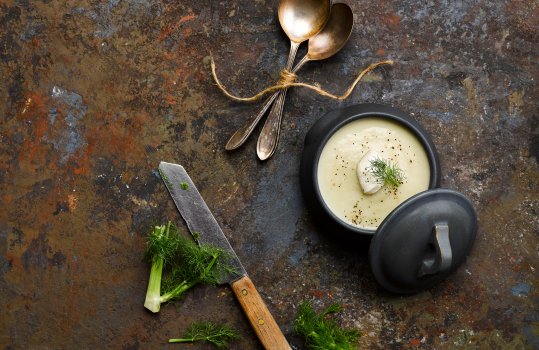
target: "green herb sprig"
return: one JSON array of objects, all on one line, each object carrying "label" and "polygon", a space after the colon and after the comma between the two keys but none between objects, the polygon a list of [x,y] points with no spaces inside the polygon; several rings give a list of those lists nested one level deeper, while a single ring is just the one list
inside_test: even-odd
[{"label": "green herb sprig", "polygon": [[376,159],[370,161],[371,164],[370,171],[372,175],[376,178],[379,183],[385,186],[396,188],[404,183],[405,177],[403,171],[395,164],[377,157]]},{"label": "green herb sprig", "polygon": [[297,316],[294,325],[295,332],[304,338],[306,348],[310,350],[329,350],[333,349],[344,350],[351,350],[356,349],[354,344],[357,340],[360,334],[357,330],[342,328],[329,316],[343,310],[338,304],[332,304],[326,310],[319,314],[317,314],[310,303],[306,301],[299,305]]},{"label": "green herb sprig", "polygon": [[161,304],[179,298],[189,289],[199,284],[215,284],[223,273],[229,273],[234,272],[234,268],[228,264],[228,256],[222,249],[209,245],[197,245],[192,239],[182,236],[176,226],[169,221],[167,225],[154,226],[147,238],[148,242],[146,258],[151,264],[150,276],[144,306],[151,311],[155,313],[159,312]]},{"label": "green herb sprig", "polygon": [[182,338],[175,338],[169,339],[169,343],[190,343],[200,341],[208,342],[220,349],[228,348],[228,341],[239,338],[239,332],[228,325],[217,325],[211,322],[194,322],[187,330]]}]

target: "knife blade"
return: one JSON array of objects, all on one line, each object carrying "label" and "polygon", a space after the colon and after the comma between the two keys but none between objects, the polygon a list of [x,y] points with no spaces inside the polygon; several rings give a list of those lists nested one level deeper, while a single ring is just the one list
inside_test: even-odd
[{"label": "knife blade", "polygon": [[265,349],[272,350],[285,350],[291,348],[240,261],[196,187],[184,168],[180,165],[166,162],[160,162],[159,169],[161,176],[177,208],[187,225],[190,232],[199,244],[210,244],[224,250],[230,256],[229,261],[236,270],[232,273],[222,274],[219,280],[220,284],[230,284],[232,289],[251,325]]}]

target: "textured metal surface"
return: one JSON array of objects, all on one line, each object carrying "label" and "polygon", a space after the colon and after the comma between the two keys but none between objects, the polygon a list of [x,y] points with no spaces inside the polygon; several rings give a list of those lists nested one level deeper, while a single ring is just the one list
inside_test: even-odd
[{"label": "textured metal surface", "polygon": [[[230,103],[213,84],[209,69],[210,53],[214,54],[220,79],[236,94],[248,95],[274,82],[286,61],[289,43],[279,27],[275,1],[53,0],[0,0],[0,318],[0,349],[169,349],[166,339],[180,335],[191,321],[231,322],[243,334],[235,349],[261,348],[228,287],[199,287],[155,316],[143,309],[149,267],[142,259],[145,235],[151,224],[173,218],[181,222],[157,171],[159,159],[186,165],[204,198],[285,334],[294,345],[302,345],[292,332],[296,306],[310,298],[318,308],[338,300],[345,309],[339,321],[364,333],[358,343],[367,349],[449,349],[453,348],[530,349],[538,347],[537,277],[539,217],[538,52],[539,22],[536,0],[410,1],[347,2],[354,11],[354,32],[341,52],[327,61],[310,63],[300,74],[302,81],[317,82],[330,91],[341,92],[361,69],[380,59],[394,59],[396,64],[368,76],[347,101],[335,102],[301,89],[289,90],[277,154],[265,164],[256,161],[256,131],[243,148],[231,153],[222,150],[227,139],[259,106]],[[477,209],[480,230],[470,256],[460,269],[435,288],[408,298],[387,294],[374,282],[364,247],[344,247],[327,240],[324,231],[314,225],[300,196],[298,172],[303,140],[308,128],[329,109],[364,102],[386,103],[408,112],[431,133],[442,161],[442,186],[466,193]]]},{"label": "textured metal surface", "polygon": [[[161,162],[159,166],[160,174],[176,206],[184,220],[190,232],[198,243],[202,244],[206,244],[221,248],[231,258],[227,261],[234,269],[234,271],[219,277],[219,284],[230,283],[239,278],[247,274],[239,259],[227,240],[218,224],[200,194],[192,180],[181,165]],[[180,186],[186,185],[185,189]]]}]

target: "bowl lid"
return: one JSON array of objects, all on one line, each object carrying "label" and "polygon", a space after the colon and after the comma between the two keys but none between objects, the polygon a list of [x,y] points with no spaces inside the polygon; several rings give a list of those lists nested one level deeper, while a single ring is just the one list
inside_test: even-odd
[{"label": "bowl lid", "polygon": [[369,257],[371,268],[377,280],[383,287],[392,292],[405,294],[414,293],[429,288],[447,276],[463,262],[470,251],[476,236],[477,228],[477,215],[469,199],[459,192],[446,189],[433,189],[418,194],[408,199],[391,212],[379,226],[371,241],[369,252]]}]

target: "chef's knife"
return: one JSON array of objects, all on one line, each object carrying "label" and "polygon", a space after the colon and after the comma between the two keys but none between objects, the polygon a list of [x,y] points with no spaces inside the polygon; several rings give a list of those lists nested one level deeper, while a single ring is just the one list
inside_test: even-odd
[{"label": "chef's knife", "polygon": [[226,251],[230,256],[230,262],[235,269],[233,273],[221,274],[219,284],[230,284],[235,295],[265,349],[272,350],[282,350],[291,349],[286,339],[279,328],[238,258],[222,231],[185,169],[180,165],[161,162],[159,168],[161,176],[175,204],[194,238],[201,244],[210,244]]}]

